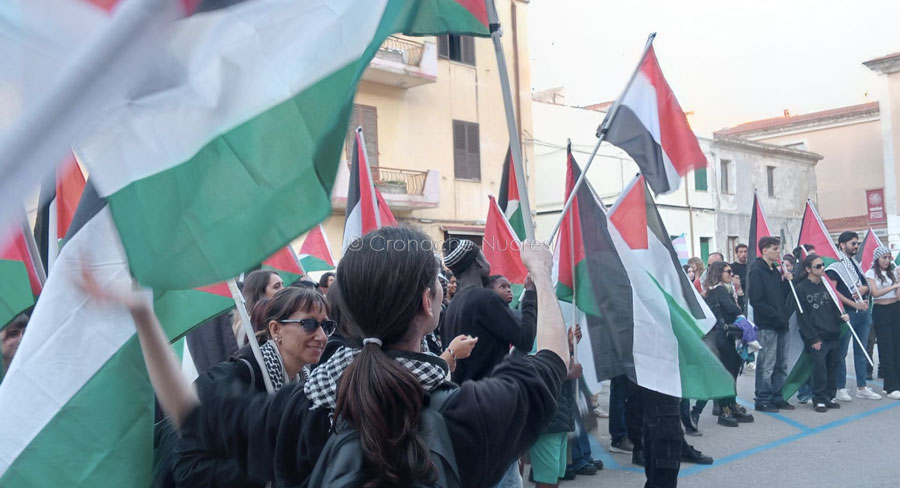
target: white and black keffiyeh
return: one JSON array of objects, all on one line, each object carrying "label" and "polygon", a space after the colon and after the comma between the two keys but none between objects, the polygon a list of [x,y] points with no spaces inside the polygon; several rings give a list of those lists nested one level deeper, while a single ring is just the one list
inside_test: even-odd
[{"label": "white and black keffiyeh", "polygon": [[[326,363],[320,365],[313,370],[304,386],[305,395],[312,401],[312,408],[325,407],[332,409],[336,407],[337,383],[341,375],[361,350],[342,346]],[[430,392],[443,383],[449,372],[449,368],[444,360],[431,354],[413,353],[398,351],[384,351],[388,355],[408,369],[419,381],[423,388]]]},{"label": "white and black keffiyeh", "polygon": [[859,276],[865,276],[856,260],[848,256],[843,252],[839,250],[838,255],[841,261],[830,264],[826,269],[836,273],[851,293],[855,293],[862,284]]},{"label": "white and black keffiyeh", "polygon": [[305,365],[295,378],[286,380],[287,374],[283,361],[275,343],[271,339],[259,347],[265,364],[266,373],[269,377],[274,391],[278,391],[287,383],[295,381],[305,380],[309,375],[309,369]]}]

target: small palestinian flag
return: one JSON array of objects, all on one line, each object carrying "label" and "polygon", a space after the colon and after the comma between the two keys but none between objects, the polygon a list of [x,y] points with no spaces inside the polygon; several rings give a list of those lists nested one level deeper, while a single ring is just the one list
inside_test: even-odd
[{"label": "small palestinian flag", "polygon": [[297,255],[294,251],[290,244],[289,244],[262,262],[262,269],[266,269],[274,271],[281,277],[285,286],[289,286],[304,276],[305,272]]},{"label": "small palestinian flag", "polygon": [[347,197],[346,215],[342,247],[345,251],[353,240],[379,228],[383,226],[398,225],[383,197],[375,186],[368,160],[361,131],[357,130],[355,134],[355,138]]},{"label": "small palestinian flag", "polygon": [[513,294],[513,301],[510,305],[515,307],[523,290],[527,271],[521,260],[520,251],[521,243],[510,224],[506,219],[493,196],[489,196],[489,211],[486,221],[482,249],[483,254],[490,265],[490,273],[502,275],[509,280]]},{"label": "small palestinian flag", "polygon": [[857,253],[854,257],[860,263],[861,269],[865,272],[872,268],[874,263],[874,258],[873,254],[875,249],[881,246],[884,246],[880,239],[871,228],[868,228]]},{"label": "small palestinian flag", "polygon": [[39,271],[35,267],[39,260],[38,256],[33,256],[26,242],[26,237],[18,225],[4,235],[0,235],[0,291],[0,329],[4,328],[17,315],[32,306],[42,289]]},{"label": "small palestinian flag", "polygon": [[335,262],[328,239],[321,224],[319,224],[308,233],[300,249],[299,254],[301,264],[304,270],[309,272],[314,271],[327,271],[335,269]]},{"label": "small palestinian flag", "polygon": [[765,214],[762,209],[756,192],[754,192],[753,207],[751,213],[750,221],[749,242],[755,253],[755,257],[760,258],[762,255],[758,245],[760,239],[764,237],[768,237],[772,236]]},{"label": "small palestinian flag", "polygon": [[526,238],[524,219],[520,205],[518,183],[516,177],[515,167],[510,149],[508,149],[504,161],[499,194],[497,203],[520,241]]},{"label": "small palestinian flag", "polygon": [[822,258],[826,267],[836,262],[840,262],[839,252],[830,236],[815,207],[812,202],[808,200],[803,216],[801,226],[801,231],[798,240],[798,245],[811,245],[815,247],[815,253]]}]

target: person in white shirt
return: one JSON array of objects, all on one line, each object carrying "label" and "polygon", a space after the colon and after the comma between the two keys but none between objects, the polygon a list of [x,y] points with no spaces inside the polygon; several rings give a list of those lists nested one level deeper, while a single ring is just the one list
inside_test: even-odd
[{"label": "person in white shirt", "polygon": [[880,368],[884,375],[884,391],[889,399],[900,400],[900,341],[900,287],[900,280],[890,252],[886,247],[880,246],[873,253],[873,266],[865,273],[871,293],[874,298],[873,318],[875,333],[878,341]]}]

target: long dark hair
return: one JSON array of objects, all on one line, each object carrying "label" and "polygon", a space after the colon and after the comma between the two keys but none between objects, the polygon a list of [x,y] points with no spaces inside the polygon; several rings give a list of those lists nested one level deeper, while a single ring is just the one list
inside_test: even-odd
[{"label": "long dark hair", "polygon": [[716,285],[722,282],[722,275],[726,267],[730,266],[729,263],[722,261],[718,261],[709,265],[707,272],[706,281],[704,285],[707,290],[711,290]]},{"label": "long dark hair", "polygon": [[[884,271],[881,267],[879,262],[880,258],[873,260],[872,267],[879,281],[885,281]],[[888,274],[887,279],[889,279],[891,284],[894,285],[894,274],[895,264],[891,261],[888,268]]]},{"label": "long dark hair", "polygon": [[817,254],[813,253],[809,253],[807,257],[803,259],[801,268],[800,272],[798,276],[798,280],[801,281],[808,278],[809,274],[808,269],[811,268],[815,260],[820,258]]},{"label": "long dark hair", "polygon": [[264,297],[267,286],[270,278],[276,272],[269,270],[256,270],[246,276],[242,292],[245,299],[246,306],[248,310],[252,310],[257,301]]},{"label": "long dark hair", "polygon": [[423,406],[424,390],[415,375],[384,352],[393,345],[409,338],[411,323],[422,310],[422,295],[427,290],[436,295],[435,284],[438,271],[430,239],[421,232],[402,227],[386,227],[365,235],[357,245],[349,248],[338,265],[336,282],[340,284],[342,299],[342,320],[349,336],[356,339],[375,338],[382,340],[382,346],[372,343],[366,344],[341,376],[335,413],[338,419],[344,419],[358,431],[367,469],[374,477],[365,486],[407,486],[414,481],[433,483],[437,475],[428,448],[418,429]]}]

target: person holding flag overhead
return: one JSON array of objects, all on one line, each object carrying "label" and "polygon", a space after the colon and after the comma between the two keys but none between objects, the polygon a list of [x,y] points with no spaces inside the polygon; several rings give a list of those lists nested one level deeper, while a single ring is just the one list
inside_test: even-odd
[{"label": "person holding flag overhead", "polygon": [[813,401],[817,412],[823,413],[830,409],[840,408],[839,404],[834,400],[836,391],[836,380],[835,376],[840,359],[839,352],[841,333],[841,324],[849,320],[849,316],[841,311],[832,298],[823,281],[825,274],[825,266],[822,259],[815,254],[808,254],[798,267],[801,271],[801,279],[795,287],[804,308],[797,307],[799,330],[813,363],[812,380]]},{"label": "person holding flag overhead", "polygon": [[897,291],[900,287],[900,280],[890,252],[885,246],[879,246],[874,250],[871,268],[865,274],[868,281],[871,293],[874,298],[874,304],[872,312],[875,331],[878,340],[880,365],[878,369],[884,373],[884,391],[890,399],[900,400],[900,362],[897,357],[900,352],[900,302]]},{"label": "person holding flag overhead", "polygon": [[[859,338],[865,342],[872,326],[872,317],[868,309],[869,288],[865,277],[858,263],[853,258],[859,250],[859,238],[857,232],[847,231],[840,234],[838,241],[839,252],[838,256],[839,260],[827,266],[826,273],[832,281],[836,281],[838,297],[848,310],[851,325]],[[857,382],[857,398],[878,400],[882,397],[867,386],[867,359],[865,349],[854,341],[854,366]],[[846,359],[852,334],[847,334],[842,340],[839,354],[841,358],[836,375],[838,400],[848,402],[852,400],[846,388],[847,377],[846,370]]]}]

